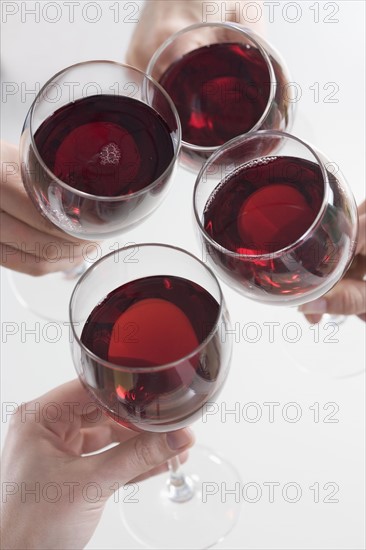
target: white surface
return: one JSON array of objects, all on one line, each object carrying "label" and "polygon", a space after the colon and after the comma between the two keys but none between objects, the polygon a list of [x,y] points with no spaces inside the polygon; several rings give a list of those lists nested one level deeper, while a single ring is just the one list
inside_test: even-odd
[{"label": "white surface", "polygon": [[[229,380],[219,399],[218,408],[234,409],[236,402],[246,418],[229,415],[223,423],[218,413],[194,425],[200,443],[215,448],[239,469],[244,483],[259,483],[264,493],[256,504],[242,500],[241,518],[235,529],[219,547],[230,549],[364,549],[364,376],[337,381],[304,374],[293,364],[284,348],[281,331],[285,323],[300,320],[295,310],[280,310],[258,305],[241,297],[224,287],[233,324],[259,323],[263,336],[255,343],[248,342],[255,337],[249,330],[236,346]],[[302,89],[294,133],[312,142],[340,166],[352,187],[358,202],[364,198],[364,92],[364,2],[283,2],[275,9],[274,22],[268,25],[268,38],[286,59],[294,80]],[[122,60],[134,24],[125,22],[114,23],[110,6],[116,2],[99,2],[102,18],[95,25],[82,20],[80,7],[75,9],[75,23],[67,24],[67,8],[60,2],[62,17],[55,25],[42,19],[38,24],[31,15],[21,22],[21,5],[33,6],[34,2],[2,2],[2,8],[6,4],[19,4],[19,12],[2,25],[2,80],[31,90],[36,82],[42,83],[60,69],[75,62],[92,58]],[[68,344],[68,327],[61,327],[58,341],[52,343],[56,330],[20,307],[2,270],[2,398],[6,403],[27,401],[66,381],[75,377]],[[120,245],[133,241],[161,241],[181,246],[199,255],[191,220],[191,200],[194,176],[180,170],[168,199],[152,218],[120,239]],[[110,501],[88,549],[139,548],[138,544],[122,531],[117,505]],[[30,94],[24,98],[20,92],[2,101],[2,138],[17,143],[24,118],[34,96]],[[334,344],[319,343],[317,361],[328,361],[329,346],[347,353],[349,365],[364,358],[364,338],[345,338],[340,332],[339,342]],[[324,483],[333,482],[339,486],[338,503],[314,503],[314,494],[308,487],[320,483],[321,501],[332,489],[323,490]],[[290,482],[298,483],[303,495],[297,503],[285,502],[281,492],[283,485]],[[303,414],[297,423],[285,421],[281,412],[288,402],[295,402]],[[263,322],[279,321],[281,325],[273,343],[269,343],[268,330]],[[324,103],[324,98],[333,88],[323,89],[330,81],[338,86],[337,103]],[[289,18],[295,16],[287,4],[295,4],[302,9],[302,16],[297,23],[286,22],[283,13]],[[325,411],[322,407],[331,402],[339,409],[332,418],[340,420],[335,423],[323,422],[326,414],[332,412],[332,407]],[[269,502],[268,489],[262,482],[280,482],[273,503]],[[245,406],[254,401],[263,415],[259,422],[248,422],[255,414],[255,409]],[[334,6],[339,8],[337,23],[323,23],[324,17],[331,14]],[[274,422],[270,422],[266,402],[277,402]],[[320,422],[314,422],[314,411],[309,408],[316,402],[320,405]],[[320,89],[320,102],[314,102],[314,92],[310,89],[317,81]],[[314,4],[319,6],[320,22],[314,24]],[[13,325],[18,333],[6,338],[4,331]],[[35,327],[39,337],[24,332]],[[128,13],[121,7],[121,20]],[[289,408],[288,415],[293,416],[296,410]],[[262,16],[268,18],[268,8]],[[54,17],[50,7],[49,18]],[[150,519],[141,517],[141,523]],[[354,319],[359,332],[360,324]]]}]

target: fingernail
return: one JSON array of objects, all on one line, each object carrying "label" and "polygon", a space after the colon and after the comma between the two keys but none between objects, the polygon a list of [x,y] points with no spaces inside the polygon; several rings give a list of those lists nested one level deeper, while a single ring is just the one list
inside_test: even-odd
[{"label": "fingernail", "polygon": [[308,320],[311,324],[315,324],[320,323],[321,320],[323,316],[320,314],[307,314],[307,318]]},{"label": "fingernail", "polygon": [[322,314],[326,312],[327,308],[327,302],[325,299],[321,298],[312,302],[307,303],[300,306],[299,310],[304,313],[311,314]]},{"label": "fingernail", "polygon": [[175,451],[180,450],[192,444],[194,439],[191,430],[185,429],[172,432],[167,434],[167,441],[168,445],[171,449]]}]

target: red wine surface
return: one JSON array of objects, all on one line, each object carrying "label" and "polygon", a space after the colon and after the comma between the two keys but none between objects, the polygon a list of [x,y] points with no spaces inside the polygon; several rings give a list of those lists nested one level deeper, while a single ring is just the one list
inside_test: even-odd
[{"label": "red wine surface", "polygon": [[[216,300],[202,287],[183,278],[170,276],[154,276],[133,281],[114,290],[92,311],[83,329],[81,339],[85,346],[98,357],[114,364],[130,368],[129,372],[106,367],[96,361],[90,362],[88,371],[85,375],[86,380],[92,380],[91,389],[113,417],[122,423],[133,424],[140,421],[158,420],[162,417],[170,423],[198,408],[207,396],[216,378],[219,365],[212,357],[210,362],[201,360],[200,354],[196,354],[172,367],[152,372],[148,367],[159,366],[178,361],[193,353],[207,337],[217,322],[219,306]],[[133,371],[137,368],[146,368],[146,373]],[[186,404],[188,393],[190,405]]]},{"label": "red wine surface", "polygon": [[115,196],[128,195],[146,187],[155,181],[168,167],[174,156],[174,150],[169,128],[160,115],[149,106],[133,98],[111,95],[98,95],[77,100],[60,108],[41,124],[35,134],[35,142],[41,157],[49,169],[61,180],[76,189],[97,196]]},{"label": "red wine surface", "polygon": [[211,147],[223,144],[234,137],[247,132],[258,122],[266,108],[270,93],[270,74],[265,60],[257,48],[237,43],[219,43],[199,48],[188,53],[169,67],[160,79],[160,83],[166,90],[174,102],[181,120],[183,141],[200,146]]},{"label": "red wine surface", "polygon": [[204,227],[213,239],[228,250],[242,254],[260,255],[280,250],[296,242],[310,227],[317,216],[323,201],[323,178],[318,165],[308,161],[291,157],[266,157],[246,164],[231,175],[216,188],[207,203],[204,214]]},{"label": "red wine surface", "polygon": [[327,203],[318,224],[313,225],[323,205],[324,189],[323,176],[318,165],[307,160],[284,156],[274,157],[265,157],[249,162],[236,170],[219,184],[208,199],[203,216],[204,229],[220,247],[215,246],[205,238],[206,256],[213,262],[221,277],[232,287],[250,297],[268,303],[283,303],[283,299],[295,304],[304,303],[303,294],[307,295],[306,301],[318,297],[331,287],[340,261],[344,260],[344,251],[349,248],[352,229],[343,212],[342,197],[338,190],[339,186],[333,175],[328,172],[328,177],[332,187],[333,199],[339,207]]}]

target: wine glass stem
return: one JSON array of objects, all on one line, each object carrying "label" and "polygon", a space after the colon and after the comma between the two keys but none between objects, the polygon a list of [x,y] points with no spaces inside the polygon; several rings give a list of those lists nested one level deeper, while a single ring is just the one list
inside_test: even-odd
[{"label": "wine glass stem", "polygon": [[182,473],[179,458],[180,457],[176,456],[169,460],[168,461],[168,465],[170,474],[169,478],[167,482],[168,496],[171,501],[179,503],[185,502],[189,500],[194,496],[195,492],[194,488],[194,484],[191,478]]}]

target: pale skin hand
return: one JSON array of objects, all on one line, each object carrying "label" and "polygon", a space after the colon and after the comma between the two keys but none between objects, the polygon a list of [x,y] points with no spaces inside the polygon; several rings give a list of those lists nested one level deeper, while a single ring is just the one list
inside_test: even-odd
[{"label": "pale skin hand", "polygon": [[0,264],[10,269],[36,276],[58,271],[71,269],[82,261],[83,246],[88,242],[71,237],[60,230],[39,213],[24,189],[21,177],[19,154],[18,149],[14,146],[1,141],[0,212]]},{"label": "pale skin hand", "polygon": [[[188,429],[179,430],[168,435],[148,433],[138,434],[122,427],[99,412],[91,398],[82,387],[79,381],[75,380],[55,389],[18,410],[11,420],[2,458],[2,477],[3,501],[1,513],[2,535],[2,548],[9,550],[28,549],[51,549],[74,550],[84,548],[94,533],[108,498],[120,487],[129,482],[139,482],[145,478],[167,469],[166,461],[176,455],[183,461],[188,457],[186,451],[193,443],[193,436]],[[40,488],[40,499],[37,503],[34,496],[25,494],[25,489],[34,489],[37,482]],[[86,499],[82,489],[89,483],[97,484],[99,496],[93,488]],[[117,441],[119,445],[95,455],[80,456],[95,451]],[[33,414],[25,415],[25,410],[35,410],[35,403],[39,403],[39,419]],[[115,526],[123,538],[122,523]],[[49,488],[45,498],[41,495],[48,482]],[[23,498],[21,487],[23,482]],[[48,501],[55,498],[54,503]],[[51,403],[56,405],[46,407]]]},{"label": "pale skin hand", "polygon": [[350,268],[343,279],[329,292],[322,297],[312,302],[305,304],[299,308],[305,315],[309,322],[314,323],[319,323],[324,313],[346,315],[358,315],[362,320],[366,321],[366,282],[365,278],[366,274],[366,201],[360,205],[358,210],[359,216],[359,229],[356,255]]},{"label": "pale skin hand", "polygon": [[[220,0],[217,4],[219,8],[216,14],[215,3],[212,3],[212,14],[206,11],[207,2],[199,0],[148,0],[145,5],[127,51],[126,63],[145,71],[151,58],[159,46],[171,35],[188,26],[204,22],[204,15],[207,22],[234,22],[253,29],[260,34],[262,33],[262,18],[254,24],[245,20],[243,16],[243,9],[248,2],[244,1],[228,1],[224,2]],[[192,46],[200,48],[200,31],[198,30]],[[176,58],[176,52],[172,53],[172,63]],[[160,74],[168,67],[161,67]],[[212,29],[214,38],[216,31]],[[225,4],[227,11],[223,10]],[[230,41],[230,35],[226,38]],[[221,41],[223,35],[221,32]]]}]

